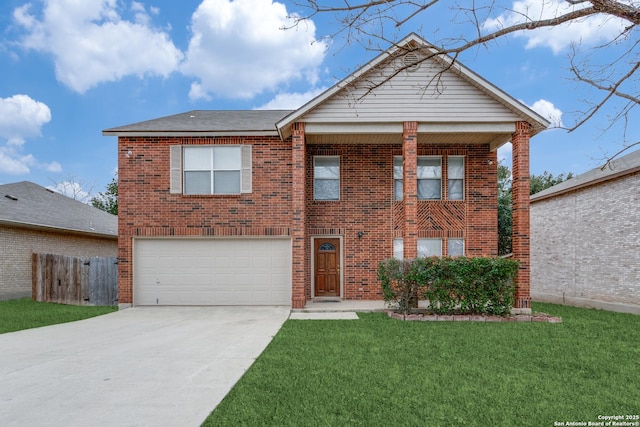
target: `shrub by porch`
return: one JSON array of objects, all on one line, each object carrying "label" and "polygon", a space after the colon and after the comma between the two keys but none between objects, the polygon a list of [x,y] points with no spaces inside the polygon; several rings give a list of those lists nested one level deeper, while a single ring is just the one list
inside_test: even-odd
[{"label": "shrub by porch", "polygon": [[401,260],[393,258],[382,261],[378,269],[378,278],[381,282],[385,301],[402,313],[409,314],[417,309],[419,300],[429,300],[429,311],[440,314],[508,315],[513,307],[515,296],[515,287],[514,282],[519,266],[517,261],[510,259],[489,258],[443,257],[429,257]]}]

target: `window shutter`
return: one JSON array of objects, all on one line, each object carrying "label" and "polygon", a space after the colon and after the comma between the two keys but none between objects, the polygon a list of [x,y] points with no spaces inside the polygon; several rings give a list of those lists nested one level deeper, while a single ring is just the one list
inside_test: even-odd
[{"label": "window shutter", "polygon": [[170,148],[170,193],[178,194],[182,193],[182,145],[171,145]]},{"label": "window shutter", "polygon": [[252,147],[249,145],[243,145],[241,148],[241,193],[252,193]]}]

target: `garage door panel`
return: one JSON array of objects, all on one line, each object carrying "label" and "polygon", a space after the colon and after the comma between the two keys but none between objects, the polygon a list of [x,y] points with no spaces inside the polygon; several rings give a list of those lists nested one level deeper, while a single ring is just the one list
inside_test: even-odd
[{"label": "garage door panel", "polygon": [[291,297],[291,242],[287,239],[137,239],[134,243],[134,305],[290,305]]}]

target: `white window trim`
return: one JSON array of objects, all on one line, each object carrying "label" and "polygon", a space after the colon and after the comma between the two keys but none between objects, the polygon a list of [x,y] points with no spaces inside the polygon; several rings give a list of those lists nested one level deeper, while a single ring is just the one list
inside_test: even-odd
[{"label": "white window trim", "polygon": [[[252,145],[228,144],[219,144],[205,145],[191,144],[189,145],[174,145],[170,146],[170,186],[169,190],[171,194],[199,195],[223,195],[230,196],[248,193],[252,193]],[[212,187],[212,193],[200,194],[184,194],[184,166],[183,162],[184,154],[184,149],[191,147],[225,147],[240,147],[241,153],[240,186],[240,193],[223,193],[225,194],[213,193]]]},{"label": "white window trim", "polygon": [[[443,165],[442,156],[434,155],[428,155],[424,156],[417,156],[417,159],[438,159],[440,163],[440,179],[432,178],[417,178],[416,186],[418,186],[418,182],[421,180],[430,180],[434,181],[439,180],[440,182],[440,198],[436,199],[423,199],[418,196],[418,200],[429,201],[439,201],[443,200],[443,188],[442,169]],[[417,172],[417,161],[416,166],[416,176],[418,175]]]},{"label": "white window trim", "polygon": [[[403,238],[394,238],[392,243],[393,245],[393,257],[400,260],[404,258],[404,242]],[[397,243],[399,246],[399,253],[396,252],[396,247]]]},{"label": "white window trim", "polygon": [[[450,256],[465,256],[465,252],[466,248],[465,239],[463,238],[451,238],[447,240],[447,255]],[[462,242],[462,254],[458,255],[451,255],[450,253],[450,249],[449,242],[452,240],[458,240]]]},{"label": "white window trim", "polygon": [[[462,155],[453,155],[451,156],[447,156],[447,199],[457,201],[464,201],[465,199],[466,187],[465,189],[466,177],[466,156]],[[463,175],[461,179],[456,177],[455,180],[462,180],[462,199],[452,199],[448,196],[450,196],[450,186],[449,182],[451,181],[450,174],[449,166],[449,162],[451,158],[461,158],[462,160],[463,171]]]},{"label": "white window trim", "polygon": [[[403,193],[400,194],[400,198],[397,198],[395,189],[396,187],[396,182],[400,182],[404,193],[404,165],[403,160],[404,160],[403,156],[393,156],[392,172],[393,182],[393,199],[396,201],[402,201],[404,197]],[[400,158],[400,166],[402,169],[403,176],[400,178],[395,178],[395,174],[396,160]]]},{"label": "white window trim", "polygon": [[[314,201],[321,201],[325,202],[340,201],[341,199],[341,159],[339,155],[321,155],[317,156],[313,156],[313,183]],[[337,179],[338,185],[338,199],[317,199],[315,192],[315,184],[316,180],[320,180],[335,181],[336,179],[324,178],[316,178],[315,173],[315,164],[317,158],[324,158],[329,159],[329,158],[338,160],[338,167],[339,175]]]},{"label": "white window trim", "polygon": [[[426,255],[429,256],[435,256],[442,257],[443,251],[443,246],[442,248],[443,243],[443,239],[441,238],[419,238],[417,244],[417,248],[419,251],[420,241],[438,241],[440,246],[440,248],[439,255]],[[418,252],[418,257],[422,257],[425,255],[420,255]]]}]

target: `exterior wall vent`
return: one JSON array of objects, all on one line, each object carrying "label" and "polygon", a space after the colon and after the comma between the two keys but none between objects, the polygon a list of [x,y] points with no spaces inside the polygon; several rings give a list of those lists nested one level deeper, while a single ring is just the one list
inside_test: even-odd
[{"label": "exterior wall vent", "polygon": [[413,52],[408,52],[410,53],[405,54],[403,58],[403,64],[406,68],[407,71],[411,72],[415,71],[419,68],[420,64],[419,62],[419,58],[417,54]]}]

